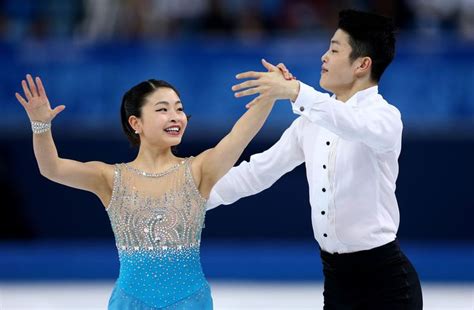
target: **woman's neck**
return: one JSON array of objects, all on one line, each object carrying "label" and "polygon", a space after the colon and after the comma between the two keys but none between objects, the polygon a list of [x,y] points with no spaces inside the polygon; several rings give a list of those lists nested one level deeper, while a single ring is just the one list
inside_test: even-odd
[{"label": "woman's neck", "polygon": [[173,154],[170,147],[164,148],[152,148],[145,146],[140,146],[140,148],[137,156],[131,163],[134,167],[147,172],[159,172],[165,170],[171,166],[177,163],[179,159]]}]

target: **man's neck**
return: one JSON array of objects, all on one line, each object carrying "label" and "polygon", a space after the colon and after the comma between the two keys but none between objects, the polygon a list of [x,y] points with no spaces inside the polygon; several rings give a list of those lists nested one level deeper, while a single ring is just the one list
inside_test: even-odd
[{"label": "man's neck", "polygon": [[358,83],[354,83],[353,86],[348,89],[335,92],[334,92],[336,99],[343,102],[347,102],[350,98],[358,92],[369,88],[378,85],[376,82],[370,81],[364,81],[366,82]]}]

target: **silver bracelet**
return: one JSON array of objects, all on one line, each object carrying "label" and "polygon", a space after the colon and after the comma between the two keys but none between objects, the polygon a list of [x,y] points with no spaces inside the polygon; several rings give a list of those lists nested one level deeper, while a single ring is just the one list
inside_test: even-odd
[{"label": "silver bracelet", "polygon": [[31,125],[32,131],[34,134],[39,134],[44,133],[50,130],[51,128],[51,123],[46,123],[38,121],[31,121]]}]

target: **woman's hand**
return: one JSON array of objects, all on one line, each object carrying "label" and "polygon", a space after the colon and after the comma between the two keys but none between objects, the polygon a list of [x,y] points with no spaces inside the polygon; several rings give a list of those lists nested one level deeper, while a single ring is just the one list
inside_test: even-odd
[{"label": "woman's hand", "polygon": [[27,74],[26,79],[28,81],[22,80],[22,86],[26,100],[18,93],[15,93],[16,98],[24,108],[31,122],[32,121],[39,121],[45,123],[50,123],[59,113],[65,109],[65,105],[60,105],[53,109],[52,110],[43,85],[40,78],[36,76],[36,84],[31,75]]},{"label": "woman's hand", "polygon": [[275,67],[279,68],[283,75],[286,80],[296,80],[296,78],[286,67],[283,63],[280,63]]}]

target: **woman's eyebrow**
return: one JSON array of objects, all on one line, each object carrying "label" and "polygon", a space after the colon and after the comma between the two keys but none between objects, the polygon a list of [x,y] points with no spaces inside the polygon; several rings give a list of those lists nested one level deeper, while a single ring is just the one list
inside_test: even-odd
[{"label": "woman's eyebrow", "polygon": [[[162,104],[168,105],[171,104],[167,101],[158,101],[160,102],[156,102],[155,105]],[[179,104],[183,103],[179,100],[175,102],[175,104]]]}]

